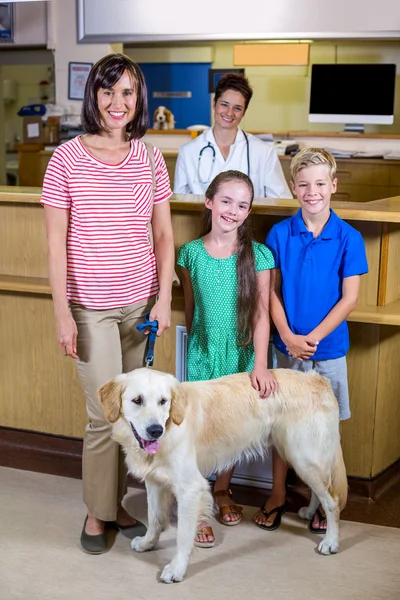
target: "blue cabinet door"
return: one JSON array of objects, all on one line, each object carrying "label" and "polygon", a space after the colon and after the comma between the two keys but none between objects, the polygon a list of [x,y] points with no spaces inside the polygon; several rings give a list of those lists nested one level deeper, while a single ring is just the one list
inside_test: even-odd
[{"label": "blue cabinet door", "polygon": [[[173,112],[175,119],[175,128],[182,129],[194,124],[211,125],[211,110],[210,95],[208,91],[208,71],[211,65],[210,63],[142,63],[140,66],[144,74],[148,90],[149,112],[149,126],[153,127],[153,116],[155,109],[159,106],[164,106]],[[161,92],[190,92],[192,97],[154,97],[154,93]]]}]

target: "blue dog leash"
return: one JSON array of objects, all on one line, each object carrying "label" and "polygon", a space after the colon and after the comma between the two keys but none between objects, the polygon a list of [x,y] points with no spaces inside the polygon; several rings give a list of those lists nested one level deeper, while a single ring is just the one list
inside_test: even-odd
[{"label": "blue dog leash", "polygon": [[140,332],[144,332],[147,328],[150,332],[148,335],[148,340],[147,351],[145,359],[145,366],[148,367],[153,365],[154,359],[154,348],[157,335],[158,325],[158,320],[151,321],[149,320],[150,312],[145,315],[145,322],[136,326],[136,329]]}]

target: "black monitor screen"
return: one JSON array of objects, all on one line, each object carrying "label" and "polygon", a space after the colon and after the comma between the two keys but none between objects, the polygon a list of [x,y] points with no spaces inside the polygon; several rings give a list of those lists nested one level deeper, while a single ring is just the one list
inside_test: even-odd
[{"label": "black monitor screen", "polygon": [[385,115],[394,115],[394,104],[396,73],[396,64],[316,64],[312,66],[310,104],[310,114]]}]

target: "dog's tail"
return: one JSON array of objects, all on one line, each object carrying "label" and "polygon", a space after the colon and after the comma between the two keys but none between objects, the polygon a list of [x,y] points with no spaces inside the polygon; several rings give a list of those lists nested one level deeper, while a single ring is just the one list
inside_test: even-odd
[{"label": "dog's tail", "polygon": [[346,472],[341,445],[339,440],[336,452],[332,468],[331,481],[331,487],[330,492],[332,496],[338,498],[339,509],[342,510],[346,506],[348,493],[348,485]]}]

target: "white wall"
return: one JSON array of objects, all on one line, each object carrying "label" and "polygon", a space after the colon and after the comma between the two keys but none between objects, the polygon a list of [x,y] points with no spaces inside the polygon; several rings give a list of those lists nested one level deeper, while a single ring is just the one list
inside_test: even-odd
[{"label": "white wall", "polygon": [[[56,103],[61,105],[67,110],[68,114],[75,115],[79,115],[81,111],[81,101],[68,100],[68,62],[83,62],[94,63],[103,56],[109,53],[122,51],[122,44],[77,44],[76,13],[76,4],[75,0],[52,0],[51,7],[50,37],[55,51],[55,71],[56,93]],[[110,6],[114,6],[111,1]]]},{"label": "white wall", "polygon": [[381,0],[377,3],[370,0],[337,0],[330,2],[319,0],[245,0],[232,0],[228,3],[205,0],[196,3],[185,0],[139,0],[132,1],[122,0],[80,0],[81,34],[94,41],[124,41],[209,39],[253,39],[310,37],[315,38],[357,37],[400,37],[400,3],[396,0]]}]

